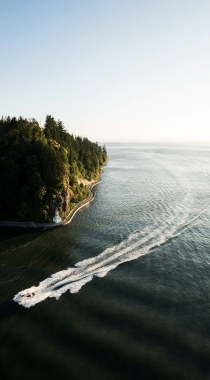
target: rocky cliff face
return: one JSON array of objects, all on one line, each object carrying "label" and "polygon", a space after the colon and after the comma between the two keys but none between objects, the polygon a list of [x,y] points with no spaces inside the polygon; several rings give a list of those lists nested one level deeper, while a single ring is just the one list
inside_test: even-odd
[{"label": "rocky cliff face", "polygon": [[70,212],[70,201],[74,194],[72,190],[69,188],[65,189],[63,189],[61,193],[55,196],[55,198],[51,199],[50,202],[49,208],[49,212],[52,217],[55,215],[55,211],[57,208],[61,217],[62,217]]}]

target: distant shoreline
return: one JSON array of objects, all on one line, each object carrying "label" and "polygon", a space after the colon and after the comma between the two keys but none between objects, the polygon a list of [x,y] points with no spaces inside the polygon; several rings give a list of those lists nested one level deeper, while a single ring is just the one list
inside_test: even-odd
[{"label": "distant shoreline", "polygon": [[93,192],[92,193],[92,188],[101,182],[101,178],[104,173],[103,170],[106,165],[106,162],[104,166],[103,165],[102,171],[99,175],[98,180],[87,186],[89,194],[87,198],[80,202],[73,208],[65,219],[59,223],[44,223],[26,222],[4,221],[0,221],[0,227],[11,227],[24,228],[40,230],[52,229],[56,228],[61,227],[70,223],[72,220],[77,211],[89,203],[93,200],[95,196]]}]

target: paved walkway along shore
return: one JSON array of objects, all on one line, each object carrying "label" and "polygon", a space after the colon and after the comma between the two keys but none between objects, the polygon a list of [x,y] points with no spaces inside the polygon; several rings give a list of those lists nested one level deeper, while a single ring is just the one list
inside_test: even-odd
[{"label": "paved walkway along shore", "polygon": [[99,177],[98,181],[94,182],[89,185],[88,186],[88,190],[89,194],[87,198],[84,200],[80,202],[72,209],[68,215],[62,222],[58,223],[44,223],[26,222],[22,222],[4,221],[0,221],[0,227],[16,227],[25,228],[36,229],[40,229],[44,230],[45,229],[51,229],[61,227],[70,223],[77,211],[89,203],[94,199],[94,194],[92,191],[93,187],[101,182],[101,177],[104,173],[105,172],[101,172],[99,176]]}]

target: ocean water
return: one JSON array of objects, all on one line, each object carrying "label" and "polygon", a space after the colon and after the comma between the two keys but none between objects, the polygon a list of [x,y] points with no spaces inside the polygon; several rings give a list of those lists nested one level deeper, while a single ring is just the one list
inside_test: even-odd
[{"label": "ocean water", "polygon": [[0,229],[0,281],[1,285],[0,304],[0,379],[89,379],[93,380],[138,379],[184,379],[191,380],[210,379],[210,157],[210,146],[182,144],[125,144],[109,143],[107,147],[109,158],[101,183],[94,188],[95,198],[93,202],[78,212],[70,224],[57,230],[36,232],[26,230]]}]

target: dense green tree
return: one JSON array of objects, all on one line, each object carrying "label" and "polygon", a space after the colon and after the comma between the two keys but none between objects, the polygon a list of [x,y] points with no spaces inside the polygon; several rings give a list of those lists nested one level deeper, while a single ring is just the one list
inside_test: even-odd
[{"label": "dense green tree", "polygon": [[[101,148],[97,143],[92,143],[86,138],[69,134],[60,120],[56,121],[51,115],[47,115],[44,128],[40,128],[39,124],[35,119],[13,118],[8,117],[0,119],[0,219],[28,220],[33,221],[48,221],[52,219],[51,213],[53,209],[52,205],[71,194],[73,205],[85,198],[87,195],[87,188],[78,184],[78,178],[85,178],[89,180],[96,178],[107,158],[106,147]],[[68,211],[67,205],[65,210]]]}]

